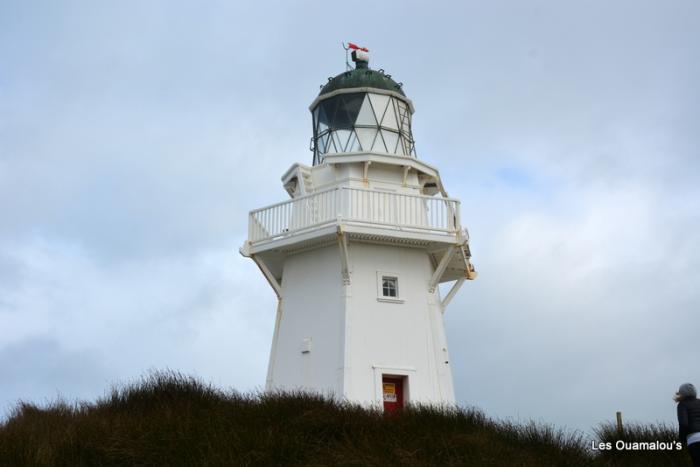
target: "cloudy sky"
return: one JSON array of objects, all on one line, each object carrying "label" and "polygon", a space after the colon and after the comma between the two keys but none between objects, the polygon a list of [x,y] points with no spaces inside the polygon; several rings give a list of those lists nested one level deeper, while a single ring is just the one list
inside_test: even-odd
[{"label": "cloudy sky", "polygon": [[549,422],[584,431],[622,410],[626,419],[674,422],[673,392],[682,381],[700,382],[697,341],[700,324],[700,109],[700,4],[695,1],[509,1],[486,2],[299,2],[73,2],[7,1],[0,3],[0,408],[4,413],[19,399],[94,398],[112,383],[130,380],[152,369],[174,368],[222,386],[248,390],[263,386],[274,321],[275,296],[253,263],[237,254],[247,232],[247,210],[287,199],[278,177],[294,162],[311,163],[309,105],[327,78],[344,70],[343,40],[369,46],[372,66],[391,72],[415,104],[414,130],[419,158],[440,168],[448,193],[461,199],[479,280],[466,284],[447,310],[446,323],[458,400],[503,418]]}]

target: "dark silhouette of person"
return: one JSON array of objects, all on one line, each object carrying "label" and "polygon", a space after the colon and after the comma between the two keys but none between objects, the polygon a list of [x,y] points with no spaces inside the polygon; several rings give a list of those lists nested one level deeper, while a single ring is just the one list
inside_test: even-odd
[{"label": "dark silhouette of person", "polygon": [[697,398],[696,388],[691,383],[685,383],[680,386],[673,399],[678,403],[677,412],[679,427],[679,439],[687,448],[690,456],[693,462],[694,467],[700,467],[700,402]]}]

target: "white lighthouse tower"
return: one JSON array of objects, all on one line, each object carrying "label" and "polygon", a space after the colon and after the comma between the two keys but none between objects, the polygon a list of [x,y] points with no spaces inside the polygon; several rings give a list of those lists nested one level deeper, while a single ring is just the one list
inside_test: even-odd
[{"label": "white lighthouse tower", "polygon": [[[313,117],[313,165],[294,164],[281,178],[290,200],[249,212],[249,236],[240,252],[255,261],[279,298],[266,384],[268,390],[309,390],[333,395],[364,404],[377,404],[389,411],[410,402],[433,403],[454,403],[454,392],[443,319],[444,310],[465,280],[477,277],[471,262],[467,235],[461,224],[459,201],[448,197],[437,169],[416,158],[411,128],[413,105],[390,75],[368,68],[368,51],[351,44],[356,68],[330,78],[310,107]],[[445,296],[440,296],[439,283],[453,282]]]}]

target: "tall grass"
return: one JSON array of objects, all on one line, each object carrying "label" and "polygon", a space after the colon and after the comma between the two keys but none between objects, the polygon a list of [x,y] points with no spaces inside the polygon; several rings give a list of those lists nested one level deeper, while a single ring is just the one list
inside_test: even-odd
[{"label": "tall grass", "polygon": [[276,394],[245,394],[217,389],[196,379],[172,372],[158,372],[132,383],[113,388],[106,396],[92,403],[68,403],[59,401],[42,408],[28,403],[20,403],[0,427],[0,465],[73,466],[150,465],[297,465],[312,466],[331,465],[384,466],[401,465],[548,466],[619,465],[624,459],[594,456],[580,434],[571,434],[542,423],[518,424],[494,421],[478,410],[446,407],[416,406],[391,414],[308,393]]},{"label": "tall grass", "polygon": [[[605,462],[609,465],[632,466],[686,466],[690,465],[688,454],[683,450],[675,449],[678,438],[678,432],[676,428],[663,423],[651,424],[630,423],[624,424],[621,433],[615,424],[611,422],[601,424],[594,430],[598,441],[614,446],[621,442],[621,449],[612,449],[600,451],[599,460]],[[673,445],[674,449],[640,449],[634,450],[634,443],[656,443],[661,441],[667,448]]]}]

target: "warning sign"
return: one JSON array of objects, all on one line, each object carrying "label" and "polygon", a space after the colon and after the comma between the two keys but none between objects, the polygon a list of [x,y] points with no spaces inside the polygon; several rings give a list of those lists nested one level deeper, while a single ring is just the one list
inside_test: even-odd
[{"label": "warning sign", "polygon": [[396,386],[395,383],[383,383],[383,398],[384,402],[397,402]]}]

